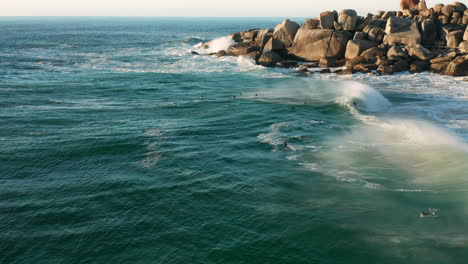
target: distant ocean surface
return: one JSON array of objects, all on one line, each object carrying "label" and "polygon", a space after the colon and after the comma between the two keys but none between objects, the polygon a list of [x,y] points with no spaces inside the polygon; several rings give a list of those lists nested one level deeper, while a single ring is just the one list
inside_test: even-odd
[{"label": "distant ocean surface", "polygon": [[[468,263],[468,83],[461,78],[444,77],[427,73],[386,76],[316,74],[308,78],[300,77],[291,70],[264,68],[245,58],[204,56],[194,56],[190,53],[198,43],[250,28],[273,28],[282,18],[255,19],[179,18],[0,18],[0,263],[357,263]],[[437,209],[436,216],[419,217],[419,212]]]}]

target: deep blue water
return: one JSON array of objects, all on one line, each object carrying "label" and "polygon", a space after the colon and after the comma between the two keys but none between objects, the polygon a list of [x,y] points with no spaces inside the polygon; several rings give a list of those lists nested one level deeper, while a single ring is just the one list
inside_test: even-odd
[{"label": "deep blue water", "polygon": [[[288,70],[262,68],[245,58],[198,56],[189,54],[196,44],[245,29],[274,27],[282,19],[72,18],[0,18],[0,263],[443,263],[465,263],[468,256],[468,85],[464,80],[432,75],[428,73],[375,77],[363,75],[340,77],[328,74],[303,78]],[[438,210],[436,217],[417,217],[420,212],[431,208]]]}]

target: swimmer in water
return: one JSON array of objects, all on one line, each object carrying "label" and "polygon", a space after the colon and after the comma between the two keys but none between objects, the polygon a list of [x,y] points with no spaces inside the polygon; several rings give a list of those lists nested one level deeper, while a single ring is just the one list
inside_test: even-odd
[{"label": "swimmer in water", "polygon": [[236,99],[236,96],[232,96],[233,99]]},{"label": "swimmer in water", "polygon": [[353,104],[356,108],[357,107],[357,103],[354,101],[353,100]]},{"label": "swimmer in water", "polygon": [[421,211],[419,215],[419,217],[434,216],[438,215],[437,214],[437,210],[433,209],[429,209],[429,211],[428,212],[424,211]]},{"label": "swimmer in water", "polygon": [[258,96],[258,93],[256,93],[255,96]]},{"label": "swimmer in water", "polygon": [[204,98],[203,95],[202,97],[201,95],[200,100],[202,100],[203,102]]},{"label": "swimmer in water", "polygon": [[285,141],[283,141],[283,147],[287,148],[288,147],[288,143]]}]

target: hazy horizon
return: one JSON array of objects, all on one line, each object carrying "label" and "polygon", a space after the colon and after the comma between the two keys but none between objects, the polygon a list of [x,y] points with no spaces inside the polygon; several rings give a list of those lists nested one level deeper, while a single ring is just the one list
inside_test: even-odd
[{"label": "hazy horizon", "polygon": [[[386,3],[377,3],[373,0],[354,1],[332,0],[322,3],[315,3],[304,0],[293,0],[284,5],[280,3],[271,3],[271,1],[260,0],[253,2],[245,0],[238,0],[234,5],[246,7],[230,8],[232,2],[228,1],[200,0],[195,2],[191,1],[182,1],[174,3],[159,3],[148,0],[135,0],[131,2],[119,0],[102,0],[98,2],[89,0],[65,2],[58,0],[44,0],[39,2],[32,0],[17,0],[13,2],[5,3],[0,12],[0,17],[28,17],[32,16],[45,17],[55,16],[102,17],[307,17],[316,16],[323,11],[330,10],[355,9],[360,14],[382,10],[398,10],[400,1],[386,1]],[[438,3],[448,4],[454,1],[427,1],[428,7]]]}]

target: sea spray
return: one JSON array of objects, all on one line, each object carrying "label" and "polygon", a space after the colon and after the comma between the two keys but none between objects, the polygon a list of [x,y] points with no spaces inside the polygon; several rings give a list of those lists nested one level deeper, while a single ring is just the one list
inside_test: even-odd
[{"label": "sea spray", "polygon": [[[463,176],[468,170],[468,145],[459,137],[426,121],[413,119],[392,118],[376,121],[372,124],[359,125],[346,134],[333,137],[326,143],[328,150],[316,156],[328,167],[344,171],[353,171],[345,176],[354,179],[367,179],[373,175],[379,175],[381,171],[396,175],[389,184],[395,189],[404,188],[426,188],[444,190],[455,185],[466,186],[467,182]],[[373,179],[379,181],[382,179]]]},{"label": "sea spray", "polygon": [[[220,51],[221,50],[227,50],[227,49],[230,45],[235,44],[235,41],[229,36],[224,36],[226,37],[221,37],[210,41],[207,43],[206,43],[208,46],[208,52],[212,52],[211,53]],[[199,48],[203,45],[201,45],[197,44],[196,47]]]},{"label": "sea spray", "polygon": [[325,81],[309,79],[300,79],[292,80],[288,79],[286,83],[279,84],[266,90],[261,90],[254,93],[258,96],[249,95],[248,98],[264,101],[285,104],[318,104],[337,103],[344,106],[369,113],[385,112],[392,104],[378,91],[372,87],[363,83],[354,81],[341,82],[337,81]]}]

